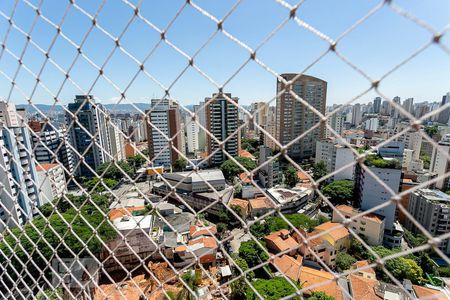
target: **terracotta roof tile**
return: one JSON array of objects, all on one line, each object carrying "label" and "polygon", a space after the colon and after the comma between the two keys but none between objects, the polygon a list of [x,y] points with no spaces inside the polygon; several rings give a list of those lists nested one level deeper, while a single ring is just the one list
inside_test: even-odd
[{"label": "terracotta roof tile", "polygon": [[354,263],[353,266],[354,266],[358,269],[364,268],[365,269],[361,270],[362,272],[375,274],[375,272],[373,268],[369,267],[368,268],[366,267],[370,265],[369,264],[367,260],[362,260]]},{"label": "terracotta roof tile", "polygon": [[254,156],[249,152],[246,150],[242,149],[240,150],[239,151],[239,155],[240,157],[244,157],[254,160],[255,158],[255,156]]},{"label": "terracotta roof tile", "polygon": [[[328,295],[333,297],[337,300],[343,300],[342,292],[338,285],[334,280],[334,276],[330,273],[325,271],[316,270],[308,267],[302,267],[300,273],[300,282],[303,283],[303,289],[305,289],[305,294],[310,294],[315,291],[321,291]],[[319,285],[317,286],[309,289],[307,288],[314,285]],[[320,285],[321,283],[324,285]]]},{"label": "terracotta roof tile", "polygon": [[189,234],[191,238],[202,236],[202,235],[209,236],[213,235],[217,233],[217,227],[214,225],[207,226],[205,227],[193,225],[191,225],[189,229]]},{"label": "terracotta roof tile", "polygon": [[300,276],[300,271],[302,264],[302,257],[298,255],[298,259],[296,259],[288,255],[284,255],[280,257],[276,257],[273,262],[273,263],[277,268],[277,269],[291,279],[297,282]]},{"label": "terracotta roof tile", "polygon": [[413,288],[418,298],[424,298],[436,300],[448,300],[448,299],[443,292],[434,289],[428,288],[423,286],[413,285]]},{"label": "terracotta roof tile", "polygon": [[380,283],[377,280],[369,279],[359,276],[353,275],[353,274],[349,276],[349,280],[352,291],[352,292],[354,299],[374,300],[378,300],[383,299],[377,295],[375,291],[375,287]]},{"label": "terracotta roof tile", "polygon": [[55,167],[56,167],[60,166],[58,164],[42,163],[44,164],[36,165],[36,171],[47,171]]},{"label": "terracotta roof tile", "polygon": [[[265,235],[265,240],[272,242],[279,252],[284,251],[290,249],[297,249],[299,245],[295,239],[288,234],[289,233],[288,231],[284,229],[270,234],[266,236]],[[282,235],[287,236],[284,240]]]},{"label": "terracotta roof tile", "polygon": [[135,207],[130,207],[114,209],[109,212],[109,216],[110,220],[114,220],[118,218],[120,218],[124,216],[131,216],[133,212],[138,211],[142,211],[146,208],[143,206],[139,206]]},{"label": "terracotta roof tile", "polygon": [[265,197],[260,197],[258,198],[249,200],[249,204],[252,209],[271,208],[275,207],[274,206],[272,202]]},{"label": "terracotta roof tile", "polygon": [[349,232],[347,228],[343,227],[340,223],[337,223],[327,222],[315,227],[315,231],[326,231],[330,230],[328,233],[335,241],[349,236]]}]

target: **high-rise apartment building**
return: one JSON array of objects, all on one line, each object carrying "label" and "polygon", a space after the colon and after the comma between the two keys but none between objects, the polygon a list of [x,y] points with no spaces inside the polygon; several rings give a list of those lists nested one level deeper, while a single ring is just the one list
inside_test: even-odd
[{"label": "high-rise apartment building", "polygon": [[65,170],[65,175],[67,178],[72,175],[74,168],[74,156],[70,145],[68,137],[64,129],[60,130],[53,127],[50,123],[46,124],[37,120],[31,120],[28,124],[32,132],[30,133],[36,161],[42,164],[51,164],[53,163],[62,164]]},{"label": "high-rise apartment building", "polygon": [[374,99],[373,106],[373,112],[377,114],[380,113],[381,109],[381,105],[382,101],[381,97],[377,97]]},{"label": "high-rise apartment building", "polygon": [[[325,115],[326,104],[327,82],[318,78],[306,75],[301,75],[293,82],[288,86],[278,79],[277,84],[276,117],[277,133],[276,139],[284,146],[300,136],[309,129],[321,121],[320,117],[294,97],[290,92],[290,90],[318,111]],[[289,147],[287,152],[290,157],[294,159],[310,159],[315,153],[316,141],[325,136],[325,124],[321,124],[320,126],[312,131]],[[281,77],[289,82],[295,78],[299,74],[282,74]]]},{"label": "high-rise apartment building", "polygon": [[[450,153],[450,134],[446,134],[438,143],[438,148],[432,148],[432,154],[430,162],[430,173],[437,173],[438,177],[443,175],[450,170],[450,165],[447,158]],[[444,177],[446,178],[442,178],[435,183],[435,187],[439,189],[448,189],[449,185],[449,177]]]},{"label": "high-rise apartment building", "polygon": [[67,108],[69,112],[66,112],[66,122],[68,130],[68,134],[70,143],[78,153],[74,153],[74,159],[76,167],[75,174],[90,177],[93,175],[89,167],[95,170],[100,164],[111,161],[111,143],[108,123],[107,119],[108,113],[103,105],[95,103],[92,95],[76,95],[74,102],[69,104]]},{"label": "high-rise apartment building", "polygon": [[258,161],[260,168],[258,172],[258,177],[261,183],[264,188],[271,188],[278,184],[280,180],[280,176],[279,163],[278,159],[275,159],[267,163],[266,162],[272,158],[273,153],[271,149],[265,146],[260,146],[259,151],[260,155]]},{"label": "high-rise apartment building", "polygon": [[[425,228],[431,235],[436,236],[447,234],[450,230],[450,196],[440,190],[420,189],[411,194],[409,202],[408,211],[415,220]],[[450,244],[449,239],[444,239],[439,246],[439,249],[448,255],[450,254]],[[406,227],[414,233],[422,233],[409,218],[406,221]]]},{"label": "high-rise apartment building", "polygon": [[[338,135],[342,135],[344,127],[345,120],[345,116],[341,113],[337,112],[327,119],[327,123]],[[331,137],[335,137],[334,133],[331,132],[327,126],[326,133],[326,138]]]},{"label": "high-rise apartment building", "polygon": [[193,121],[191,117],[187,116],[185,120],[186,131],[187,153],[194,154],[195,154],[200,150],[199,143],[199,138],[200,128],[198,123]]},{"label": "high-rise apartment building", "polygon": [[[182,153],[181,144],[182,140],[179,133],[180,129],[180,117],[178,105],[169,99],[151,99],[151,109],[145,113],[149,113],[149,121],[151,124],[147,123],[149,157],[152,161],[154,166],[163,166],[166,168],[170,168],[179,157],[179,153],[175,149]],[[171,138],[173,142],[169,142]]]},{"label": "high-rise apartment building", "polygon": [[42,204],[38,188],[39,183],[34,161],[32,157],[32,147],[30,135],[26,125],[25,112],[17,110],[14,103],[0,102],[0,114],[1,126],[0,147],[1,151],[0,160],[0,179],[2,186],[0,193],[0,217],[4,223],[0,224],[0,231],[4,231],[4,224],[8,227],[15,227],[20,226],[32,218],[35,212],[35,208]]},{"label": "high-rise apartment building", "polygon": [[[389,204],[378,209],[372,212],[385,217],[385,223],[384,244],[390,247],[400,247],[402,239],[402,233],[401,226],[396,223],[395,219],[396,207],[393,203],[389,203],[391,196],[390,192],[382,185],[369,173],[358,165],[356,165],[355,176],[355,192],[356,206],[358,206],[364,211],[369,210],[384,204]],[[390,188],[395,194],[399,191],[402,174],[401,165],[399,161],[394,159],[383,158],[374,154],[367,157],[366,162],[367,168],[380,180]]]},{"label": "high-rise apartment building", "polygon": [[[317,163],[322,161],[326,164],[327,172],[329,173],[340,170],[342,167],[344,169],[340,171],[333,176],[334,180],[342,180],[346,179],[351,180],[353,179],[354,169],[354,165],[351,164],[355,159],[355,155],[352,150],[344,145],[337,143],[337,139],[332,138],[328,138],[316,142],[316,147],[315,162]],[[347,168],[343,167],[348,166]]]},{"label": "high-rise apartment building", "polygon": [[414,110],[414,98],[407,98],[409,99],[405,99],[402,105],[402,106],[405,110],[411,114],[413,114]]},{"label": "high-rise apartment building", "polygon": [[[238,110],[237,105],[238,101],[238,97],[233,97],[228,93],[226,94],[213,94],[211,98],[206,98],[205,101],[207,103],[206,108],[206,122],[208,131],[220,142],[227,140],[223,146],[223,150],[233,157],[238,156],[240,145],[240,133],[237,132],[238,126]],[[214,166],[218,166],[228,158],[222,150],[219,150],[214,153],[210,159],[210,164]],[[207,138],[208,156],[218,149],[219,149],[219,145],[215,139],[208,135]]]},{"label": "high-rise apartment building", "polygon": [[41,194],[42,198],[42,204],[44,204],[60,198],[67,192],[67,187],[63,168],[58,164],[43,163],[36,166],[36,168],[39,180],[39,190]]},{"label": "high-rise apartment building", "polygon": [[[438,119],[436,120],[440,123],[447,124],[449,123],[450,115],[450,107],[447,107],[438,114]],[[442,97],[441,106],[441,107],[445,105],[450,102],[450,92],[448,93]]]},{"label": "high-rise apartment building", "polygon": [[353,105],[352,112],[352,125],[357,126],[358,126],[361,124],[362,118],[362,114],[361,105],[358,103],[357,103]]},{"label": "high-rise apartment building", "polygon": [[[118,126],[120,126],[119,125],[118,121],[117,123],[113,125],[114,120],[108,124],[108,126],[109,136],[111,148],[111,154],[113,158],[117,161],[124,160],[125,158],[125,140],[123,135],[121,131]],[[135,136],[135,132],[133,129],[131,136],[133,137]],[[136,140],[131,138],[130,138],[132,140]]]}]

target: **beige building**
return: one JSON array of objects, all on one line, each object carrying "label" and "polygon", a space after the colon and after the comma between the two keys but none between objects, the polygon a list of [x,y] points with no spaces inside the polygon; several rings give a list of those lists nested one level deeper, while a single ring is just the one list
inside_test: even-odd
[{"label": "beige building", "polygon": [[[381,245],[383,241],[384,230],[385,226],[385,220],[383,216],[371,213],[359,217],[352,221],[351,225],[348,227],[350,228],[370,245]],[[344,218],[340,216],[337,212],[338,211],[346,218],[351,218],[362,212],[352,207],[347,205],[338,205],[333,212],[332,222],[341,223],[343,222]]]}]

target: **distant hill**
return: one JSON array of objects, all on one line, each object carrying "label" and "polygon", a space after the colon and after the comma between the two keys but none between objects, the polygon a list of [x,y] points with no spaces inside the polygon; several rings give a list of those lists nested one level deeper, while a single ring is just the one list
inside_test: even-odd
[{"label": "distant hill", "polygon": [[[34,104],[34,106],[26,104],[17,104],[16,107],[19,108],[25,108],[27,112],[32,114],[37,112],[36,108],[44,113],[48,113],[49,111],[63,113],[63,108],[59,105],[55,105],[55,106],[43,104]],[[105,104],[104,106],[110,111],[133,112],[137,112],[136,108],[129,104]],[[133,103],[137,108],[143,111],[149,108],[149,103]]]}]

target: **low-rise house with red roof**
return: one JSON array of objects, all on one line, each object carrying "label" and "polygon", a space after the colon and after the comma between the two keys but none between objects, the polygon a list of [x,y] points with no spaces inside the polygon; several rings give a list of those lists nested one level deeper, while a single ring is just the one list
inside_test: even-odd
[{"label": "low-rise house with red roof", "polygon": [[313,233],[321,233],[321,238],[329,242],[334,248],[334,249],[339,251],[346,250],[350,249],[350,234],[347,228],[345,228],[342,224],[330,222],[326,222],[316,227],[315,228]]},{"label": "low-rise house with red roof", "polygon": [[[292,234],[295,240],[301,245],[299,249],[299,253],[303,256],[304,260],[307,260],[317,262],[322,262],[331,267],[334,267],[336,264],[336,256],[337,252],[335,248],[326,240],[321,236],[315,237],[321,233],[319,232],[313,232],[309,233],[300,228],[299,227],[300,236],[296,231]],[[307,240],[307,244],[305,243],[305,239]]]},{"label": "low-rise house with red roof", "polygon": [[247,200],[237,198],[233,198],[229,203],[230,208],[237,207],[238,207],[241,215],[245,220],[248,217],[249,213],[249,201]]},{"label": "low-rise house with red roof", "polygon": [[286,229],[283,229],[272,233],[264,237],[265,242],[269,252],[273,253],[277,253],[287,251],[287,253],[294,256],[298,252],[300,244],[288,233],[290,232]]},{"label": "low-rise house with red roof", "polygon": [[253,199],[249,200],[249,213],[252,218],[258,217],[263,215],[270,211],[275,207],[273,203],[266,197],[260,197]]}]

